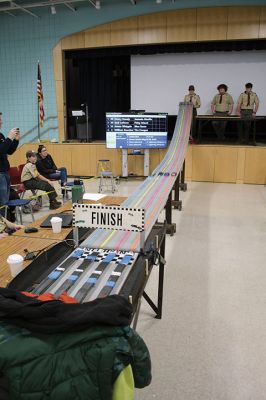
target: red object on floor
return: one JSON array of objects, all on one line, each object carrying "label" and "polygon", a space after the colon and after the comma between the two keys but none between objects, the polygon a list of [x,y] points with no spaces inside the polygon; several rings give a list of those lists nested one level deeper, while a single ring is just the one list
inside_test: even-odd
[{"label": "red object on floor", "polygon": [[58,300],[60,300],[65,303],[73,304],[74,303],[78,303],[78,301],[74,298],[70,296],[65,292],[64,292],[59,296]]},{"label": "red object on floor", "polygon": [[65,303],[70,304],[78,303],[78,301],[74,298],[70,296],[65,292],[61,293],[58,299],[54,297],[54,295],[50,293],[46,293],[42,294],[39,296],[35,294],[28,292],[24,292],[24,291],[20,293],[26,296],[34,298],[41,301],[50,301],[59,300]]}]

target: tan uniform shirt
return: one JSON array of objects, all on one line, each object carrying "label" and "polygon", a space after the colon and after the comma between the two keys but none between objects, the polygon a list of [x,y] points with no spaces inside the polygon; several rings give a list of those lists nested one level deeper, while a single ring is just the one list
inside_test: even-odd
[{"label": "tan uniform shirt", "polygon": [[248,93],[244,92],[240,94],[238,101],[238,107],[241,109],[254,109],[254,105],[258,105],[259,103],[259,99],[256,93],[251,91],[250,94],[250,101],[248,106]]},{"label": "tan uniform shirt", "polygon": [[0,233],[3,233],[5,231],[6,227],[6,223],[4,221],[2,216],[0,214]]},{"label": "tan uniform shirt", "polygon": [[[184,102],[192,103],[194,108],[199,108],[201,105],[201,101],[199,95],[195,94],[191,95],[189,94],[184,97]],[[191,102],[190,100],[191,98]]]},{"label": "tan uniform shirt", "polygon": [[234,104],[232,96],[228,93],[224,93],[222,96],[222,101],[220,104],[220,94],[215,95],[213,99],[211,104],[215,106],[215,111],[218,112],[228,112],[230,108],[230,106]]},{"label": "tan uniform shirt", "polygon": [[21,176],[21,181],[24,182],[33,178],[36,178],[39,174],[37,170],[36,165],[29,162],[23,167],[23,168]]}]

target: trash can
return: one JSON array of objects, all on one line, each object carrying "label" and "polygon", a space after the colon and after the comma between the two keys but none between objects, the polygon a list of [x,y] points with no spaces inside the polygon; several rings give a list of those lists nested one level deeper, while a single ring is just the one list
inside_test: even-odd
[{"label": "trash can", "polygon": [[72,203],[77,203],[82,201],[83,197],[83,187],[80,185],[74,185],[72,188]]}]

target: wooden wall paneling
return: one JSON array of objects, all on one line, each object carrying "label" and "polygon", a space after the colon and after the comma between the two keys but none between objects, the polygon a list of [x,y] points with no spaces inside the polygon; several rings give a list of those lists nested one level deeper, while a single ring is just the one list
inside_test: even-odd
[{"label": "wooden wall paneling", "polygon": [[193,145],[189,145],[187,151],[185,159],[185,179],[189,181],[193,180],[192,179],[192,156],[193,152],[192,151]]},{"label": "wooden wall paneling", "polygon": [[91,29],[87,29],[84,33],[85,41],[85,48],[96,47],[106,47],[111,45],[111,33],[110,35],[111,29],[111,24],[105,24]]},{"label": "wooden wall paneling", "polygon": [[97,151],[97,145],[78,144],[74,144],[72,152],[72,173],[75,175],[94,176],[96,175],[97,159],[96,153]]},{"label": "wooden wall paneling", "polygon": [[97,161],[103,159],[110,160],[111,162],[113,174],[116,176],[121,175],[121,151],[117,149],[107,149],[105,143],[102,143],[97,145],[96,150],[96,170],[95,175],[97,171]]},{"label": "wooden wall paneling", "polygon": [[160,150],[158,149],[150,149],[150,175],[157,166],[160,162]]},{"label": "wooden wall paneling", "polygon": [[266,38],[266,7],[261,7],[260,13],[260,17],[259,32],[259,38]]},{"label": "wooden wall paneling", "polygon": [[219,7],[215,8],[197,8],[197,41],[214,40],[226,40],[227,30],[227,20],[228,16],[227,15],[228,12],[226,7]]},{"label": "wooden wall paneling", "polygon": [[144,15],[138,17],[138,42],[139,44],[162,43],[166,42],[166,13],[158,13],[154,14]]},{"label": "wooden wall paneling", "polygon": [[85,46],[85,34],[82,30],[82,32],[77,33],[66,37],[61,40],[62,45],[62,49],[77,49],[84,48]]},{"label": "wooden wall paneling", "polygon": [[218,146],[216,149],[214,169],[214,182],[222,182],[235,183],[237,175],[237,162],[238,150],[236,147],[222,146]]},{"label": "wooden wall paneling", "polygon": [[65,130],[64,113],[65,85],[65,66],[64,68],[65,62],[64,51],[62,51],[61,42],[53,49],[54,73],[55,77],[56,95],[56,101],[58,121],[59,141],[63,141],[65,138]]},{"label": "wooden wall paneling", "polygon": [[62,111],[58,111],[57,114],[58,121],[58,125],[59,141],[61,142],[65,140],[65,119],[64,112]]},{"label": "wooden wall paneling", "polygon": [[214,169],[215,157],[216,147],[212,146],[203,146],[200,145],[196,146],[192,146],[192,181],[198,181],[213,182],[214,178]]},{"label": "wooden wall paneling", "polygon": [[138,18],[136,17],[131,17],[133,18],[128,18],[118,21],[111,23],[111,28],[110,32],[111,36],[110,42],[111,40],[111,46],[137,44],[138,42]]},{"label": "wooden wall paneling", "polygon": [[134,156],[130,156],[129,154],[128,159],[128,174],[131,175],[136,175],[136,157]]},{"label": "wooden wall paneling", "polygon": [[[68,175],[75,175],[72,171],[72,155],[74,152],[74,146],[70,144],[54,144],[48,143],[44,145],[47,147],[48,153],[52,155],[54,161],[58,168],[63,167],[67,168]],[[73,154],[75,155],[74,156],[78,157],[78,155]]]},{"label": "wooden wall paneling", "polygon": [[228,24],[227,39],[244,39],[259,38],[260,13],[260,7],[228,7]]},{"label": "wooden wall paneling", "polygon": [[246,148],[244,147],[238,147],[237,166],[237,170],[236,183],[244,183],[245,162],[246,150]]},{"label": "wooden wall paneling", "polygon": [[[194,181],[206,181],[247,183],[258,184],[266,184],[266,148],[237,146],[231,147],[193,145],[188,148],[186,159],[186,179]],[[116,149],[112,150],[107,150],[104,144],[60,144],[46,143],[47,147],[58,166],[66,166],[70,175],[95,175],[97,166],[98,159],[107,158],[111,160],[113,164],[113,171],[115,175],[121,175],[121,151]],[[26,151],[31,150],[37,151],[39,143],[35,142],[21,145],[14,154],[9,157],[10,165],[15,166],[26,162],[25,155]],[[129,156],[129,172],[135,173],[143,174],[143,156]],[[162,160],[166,150],[151,150],[150,167],[150,172],[152,172],[159,158]]]},{"label": "wooden wall paneling", "polygon": [[56,80],[55,82],[56,90],[56,101],[57,111],[59,112],[63,112],[64,110],[64,81],[60,80]]},{"label": "wooden wall paneling", "polygon": [[247,147],[246,149],[245,168],[244,183],[266,184],[266,148],[255,148]]},{"label": "wooden wall paneling", "polygon": [[178,10],[170,12],[166,14],[167,24],[167,35],[166,42],[180,42],[195,41],[197,38],[197,24],[196,26],[197,10],[195,9],[185,9],[183,10]]},{"label": "wooden wall paneling", "polygon": [[144,156],[138,156],[134,155],[129,157],[134,158],[135,158],[135,169],[134,173],[138,176],[143,176],[144,174]]},{"label": "wooden wall paneling", "polygon": [[59,81],[64,79],[63,75],[64,67],[64,53],[62,52],[61,41],[53,48],[53,54],[54,70],[54,74],[55,80],[59,80]]},{"label": "wooden wall paneling", "polygon": [[34,145],[32,143],[26,144],[24,144],[19,147],[18,148],[15,153],[14,153],[8,157],[9,162],[11,167],[17,166],[21,164],[26,162],[26,158],[25,155],[27,150],[35,149],[35,147],[31,147]]}]

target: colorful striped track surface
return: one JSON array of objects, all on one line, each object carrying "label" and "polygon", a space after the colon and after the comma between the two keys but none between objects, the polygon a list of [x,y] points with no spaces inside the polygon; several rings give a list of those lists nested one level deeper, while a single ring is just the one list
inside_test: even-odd
[{"label": "colorful striped track surface", "polygon": [[[113,294],[118,294],[138,256],[140,236],[138,232],[112,231],[100,229],[96,229],[70,256],[56,266],[54,270],[35,288],[34,292],[40,294],[48,291],[58,297],[63,291],[74,297],[80,302],[87,302],[99,297],[103,297]],[[163,209],[177,177],[182,167],[188,143],[192,114],[192,106],[185,103],[181,103],[173,137],[167,153],[163,160],[152,173],[128,199],[122,204],[124,207],[145,208],[145,239],[147,238],[160,213]]]},{"label": "colorful striped track surface", "polygon": [[[192,115],[192,106],[185,103],[180,103],[178,116],[173,137],[166,155],[162,161],[152,173],[126,201],[122,203],[122,207],[141,208],[145,209],[145,239],[147,238],[154,224],[165,205],[169,194],[182,167],[187,149],[189,137]],[[117,250],[139,251],[139,245],[140,241],[139,234],[134,232],[110,231],[100,229],[96,229],[90,237],[82,243],[86,248],[101,248]]]}]

